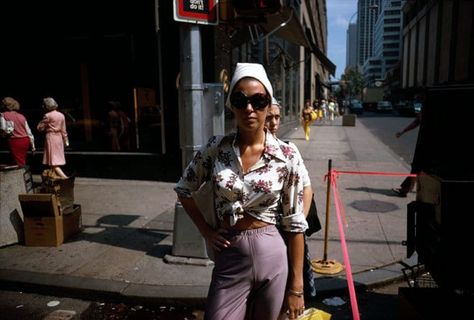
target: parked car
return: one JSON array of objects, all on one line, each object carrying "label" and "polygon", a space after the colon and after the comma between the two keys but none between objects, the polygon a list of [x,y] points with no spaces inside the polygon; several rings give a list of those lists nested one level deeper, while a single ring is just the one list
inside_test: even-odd
[{"label": "parked car", "polygon": [[361,102],[362,101],[356,100],[358,99],[354,99],[350,101],[349,108],[351,113],[361,115],[363,112],[363,106]]},{"label": "parked car", "polygon": [[385,100],[383,101],[378,101],[376,109],[377,112],[391,112],[393,109],[392,103],[389,101],[385,101]]},{"label": "parked car", "polygon": [[400,101],[395,105],[395,109],[400,115],[407,116],[414,116],[418,113],[421,112],[422,104],[421,102],[420,102],[408,100],[406,101]]}]

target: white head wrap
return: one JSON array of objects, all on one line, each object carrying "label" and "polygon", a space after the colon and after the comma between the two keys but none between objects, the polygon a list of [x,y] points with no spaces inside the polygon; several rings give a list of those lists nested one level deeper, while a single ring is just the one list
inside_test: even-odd
[{"label": "white head wrap", "polygon": [[273,89],[271,84],[267,76],[266,72],[264,68],[261,64],[253,63],[237,63],[230,85],[229,90],[229,94],[227,98],[226,105],[227,107],[231,108],[230,97],[233,91],[234,87],[242,78],[249,77],[253,78],[259,81],[263,84],[271,98],[273,98]]},{"label": "white head wrap", "polygon": [[275,97],[272,97],[272,101],[271,104],[274,105],[278,105],[276,106],[281,107],[280,103],[278,101]]}]

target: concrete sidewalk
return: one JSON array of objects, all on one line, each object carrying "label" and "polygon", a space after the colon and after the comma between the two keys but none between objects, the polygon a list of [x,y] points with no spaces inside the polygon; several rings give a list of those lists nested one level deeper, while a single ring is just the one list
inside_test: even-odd
[{"label": "concrete sidewalk", "polygon": [[[15,245],[0,248],[0,284],[4,287],[22,288],[34,291],[85,297],[119,298],[123,300],[198,303],[204,302],[210,281],[212,266],[166,264],[162,258],[171,252],[172,245],[174,209],[176,198],[172,183],[95,179],[87,179],[78,177],[75,186],[75,202],[82,205],[84,231],[58,247],[30,247]],[[402,243],[406,234],[406,206],[414,197],[414,193],[403,199],[392,195],[390,189],[398,185],[403,178],[397,177],[354,175],[340,175],[338,182],[348,225],[345,229],[352,269],[356,285],[372,286],[401,277],[403,265],[398,262],[404,259],[406,250]],[[305,141],[302,129],[298,127],[288,133],[285,138],[295,143],[300,149],[311,177],[323,230],[308,239],[308,243],[313,259],[323,259],[326,192],[326,183],[323,178],[327,171],[328,159],[332,159],[334,169],[341,170],[393,172],[408,173],[410,167],[376,138],[358,121],[355,127],[343,127],[339,118],[330,125],[315,124],[311,129],[311,141]],[[331,206],[328,239],[328,259],[343,263],[334,206]],[[317,275],[320,294],[330,294],[348,287],[343,273],[333,276]]]}]

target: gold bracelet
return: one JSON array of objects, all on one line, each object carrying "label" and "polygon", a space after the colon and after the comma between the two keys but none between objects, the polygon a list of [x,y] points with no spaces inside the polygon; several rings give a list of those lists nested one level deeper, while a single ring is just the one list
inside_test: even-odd
[{"label": "gold bracelet", "polygon": [[293,295],[298,297],[302,297],[304,295],[304,291],[297,291],[290,289],[288,289],[288,294]]}]

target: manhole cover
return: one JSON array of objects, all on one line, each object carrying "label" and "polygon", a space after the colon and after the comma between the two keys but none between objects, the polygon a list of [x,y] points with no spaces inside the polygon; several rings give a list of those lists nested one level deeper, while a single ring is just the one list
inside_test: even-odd
[{"label": "manhole cover", "polygon": [[375,200],[358,200],[351,203],[350,206],[354,208],[359,211],[374,212],[384,213],[396,210],[400,208],[396,205],[392,203],[383,201]]},{"label": "manhole cover", "polygon": [[45,317],[43,320],[68,320],[73,319],[76,315],[76,311],[70,310],[55,310]]}]

